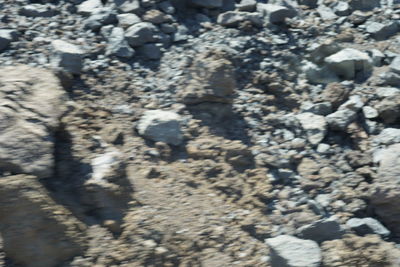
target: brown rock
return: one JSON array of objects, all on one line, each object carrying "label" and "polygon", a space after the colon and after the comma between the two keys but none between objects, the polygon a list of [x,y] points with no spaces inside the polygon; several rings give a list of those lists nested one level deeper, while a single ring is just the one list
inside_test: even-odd
[{"label": "brown rock", "polygon": [[350,88],[339,83],[332,83],[327,85],[321,96],[322,101],[327,101],[331,102],[334,109],[335,109],[348,99],[351,90]]}]

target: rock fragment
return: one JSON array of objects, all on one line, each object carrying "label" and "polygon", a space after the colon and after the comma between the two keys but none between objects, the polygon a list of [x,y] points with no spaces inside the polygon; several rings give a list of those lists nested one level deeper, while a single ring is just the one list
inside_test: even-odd
[{"label": "rock fragment", "polygon": [[223,13],[218,16],[217,22],[223,26],[230,27],[236,27],[241,23],[245,21],[248,21],[257,26],[262,26],[263,23],[262,20],[258,14],[246,12],[230,11]]},{"label": "rock fragment", "polygon": [[126,58],[130,58],[134,56],[135,54],[135,50],[129,46],[128,42],[125,40],[124,31],[123,29],[118,27],[114,27],[111,32],[110,36],[108,38],[108,45],[106,53],[109,55],[115,55],[119,57]]},{"label": "rock fragment", "polygon": [[307,240],[299,239],[295,237],[287,235],[282,235],[274,238],[270,238],[266,239],[266,244],[270,247],[271,251],[271,256],[270,263],[272,267],[316,267],[320,266],[321,260],[321,254],[320,249],[317,243],[311,240]]},{"label": "rock fragment", "polygon": [[309,239],[315,241],[319,243],[329,240],[340,239],[345,232],[339,222],[334,218],[330,218],[326,219],[322,219],[315,222],[311,224],[302,227],[297,230],[298,236],[304,239]]},{"label": "rock fragment", "polygon": [[128,28],[125,33],[125,37],[130,46],[135,47],[141,46],[145,44],[146,43],[155,41],[154,35],[157,29],[154,25],[148,22],[141,22],[136,24],[135,24]]},{"label": "rock fragment", "polygon": [[314,114],[309,112],[299,114],[295,116],[300,122],[307,135],[307,138],[310,143],[314,145],[318,144],[324,139],[327,132],[327,124],[325,119],[324,116]]},{"label": "rock fragment", "polygon": [[366,23],[366,30],[374,39],[379,40],[384,40],[395,34],[399,30],[396,22],[386,23],[387,24],[375,22],[370,22]]},{"label": "rock fragment", "polygon": [[140,4],[139,0],[114,0],[114,2],[121,13],[133,13],[138,14],[141,10]]},{"label": "rock fragment", "polygon": [[55,15],[57,13],[55,9],[50,6],[46,5],[38,4],[29,4],[31,5],[26,5],[20,9],[20,14],[21,14],[28,17],[51,17]]},{"label": "rock fragment", "polygon": [[191,4],[199,7],[210,8],[221,8],[223,5],[223,0],[190,0],[190,2]]},{"label": "rock fragment", "polygon": [[51,59],[53,66],[58,67],[67,72],[74,74],[80,74],[82,70],[83,66],[83,61],[84,51],[76,45],[67,42],[62,40],[56,40],[52,42],[53,50],[54,48],[52,59]]},{"label": "rock fragment", "polygon": [[298,14],[295,10],[288,7],[274,4],[268,4],[258,3],[257,6],[257,11],[259,11],[262,15],[266,17],[270,23],[280,23],[284,22],[286,18],[291,18],[296,16]]},{"label": "rock fragment", "polygon": [[128,13],[124,14],[118,14],[117,17],[118,21],[118,25],[123,28],[127,28],[133,25],[141,22],[141,19],[136,15],[131,13]]},{"label": "rock fragment", "polygon": [[244,11],[251,12],[255,11],[257,2],[255,1],[257,0],[241,0],[239,4],[238,2],[236,5],[236,8],[240,11]]},{"label": "rock fragment", "polygon": [[11,43],[13,40],[14,39],[12,35],[10,30],[2,29],[0,29],[0,52],[1,52],[8,48]]},{"label": "rock fragment", "polygon": [[353,230],[358,234],[363,236],[369,234],[377,234],[384,237],[390,235],[390,231],[385,228],[380,222],[373,218],[367,217],[369,218],[352,218],[346,222],[346,224],[349,228]]},{"label": "rock fragment", "polygon": [[350,0],[350,4],[353,9],[356,10],[368,11],[380,6],[380,0]]},{"label": "rock fragment", "polygon": [[138,133],[146,138],[147,138],[156,142],[162,142],[173,145],[180,145],[183,140],[181,129],[181,117],[176,113],[170,111],[156,110],[145,111],[137,126]]},{"label": "rock fragment", "polygon": [[398,56],[394,58],[389,67],[391,71],[396,73],[399,74],[400,74],[400,56]]}]

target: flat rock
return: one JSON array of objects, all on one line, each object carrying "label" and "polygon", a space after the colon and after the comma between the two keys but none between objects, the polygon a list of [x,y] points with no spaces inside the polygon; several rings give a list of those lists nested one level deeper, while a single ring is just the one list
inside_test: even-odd
[{"label": "flat rock", "polygon": [[62,40],[54,40],[52,43],[53,50],[53,54],[51,60],[54,67],[59,68],[67,72],[74,74],[80,74],[82,70],[83,66],[83,57],[85,53],[79,46],[72,44]]},{"label": "flat rock", "polygon": [[391,145],[396,143],[400,143],[400,129],[394,128],[386,128],[382,130],[373,140],[376,144],[387,145]]},{"label": "flat rock", "polygon": [[115,55],[119,57],[126,58],[130,58],[134,56],[135,55],[135,51],[128,43],[125,38],[123,29],[119,27],[114,27],[108,37],[108,46],[106,52],[107,55]]},{"label": "flat rock", "polygon": [[229,12],[221,13],[218,17],[217,22],[223,26],[230,27],[236,27],[241,23],[245,21],[248,21],[257,26],[262,26],[263,22],[260,15],[256,13],[245,12],[233,11],[227,11]]},{"label": "flat rock", "polygon": [[133,13],[138,14],[141,9],[139,0],[114,0],[114,2],[121,13]]},{"label": "flat rock", "polygon": [[151,110],[145,112],[139,121],[137,127],[139,134],[153,141],[158,142],[162,142],[173,145],[180,145],[183,140],[180,123],[181,123],[181,117],[176,113],[170,111],[156,110]]},{"label": "flat rock", "polygon": [[270,263],[272,267],[319,267],[322,259],[320,249],[317,243],[313,241],[300,239],[292,236],[286,235],[282,235],[274,238],[269,238],[265,240],[265,241],[271,250],[271,256]]},{"label": "flat rock", "polygon": [[86,229],[85,225],[76,219],[67,209],[55,203],[48,194],[46,190],[38,181],[36,177],[24,175],[0,177],[0,232],[3,238],[5,254],[16,263],[30,267],[57,266],[62,262],[83,253],[86,245],[85,236],[81,233]]},{"label": "flat rock", "polygon": [[0,161],[0,169],[16,173],[24,173],[33,174],[41,178],[51,176],[54,166],[53,149],[54,151],[54,132],[59,124],[58,120],[63,112],[64,92],[59,81],[51,72],[41,69],[34,68],[26,66],[19,66],[15,67],[6,67],[1,69],[0,74]]},{"label": "flat rock", "polygon": [[29,4],[31,5],[26,5],[20,9],[20,14],[30,17],[51,17],[57,14],[57,11],[52,7],[47,5],[35,4]]},{"label": "flat rock", "polygon": [[96,13],[97,11],[103,7],[101,0],[87,0],[78,5],[77,9],[78,13],[86,16],[90,16],[92,13]]},{"label": "flat rock", "polygon": [[315,222],[309,225],[305,225],[297,230],[297,235],[304,239],[309,239],[315,241],[319,243],[329,240],[340,239],[345,232],[341,225],[336,219],[332,218],[322,219]]},{"label": "flat rock", "polygon": [[353,230],[358,234],[364,236],[362,235],[373,234],[377,234],[384,237],[390,235],[390,231],[385,227],[377,220],[373,218],[367,217],[369,218],[352,218],[346,222],[346,224],[349,228]]},{"label": "flat rock", "polygon": [[372,71],[373,65],[372,59],[368,55],[368,54],[352,48],[346,48],[324,59],[329,68],[333,71],[338,75],[346,79],[354,79],[357,72],[361,72],[365,75]]}]

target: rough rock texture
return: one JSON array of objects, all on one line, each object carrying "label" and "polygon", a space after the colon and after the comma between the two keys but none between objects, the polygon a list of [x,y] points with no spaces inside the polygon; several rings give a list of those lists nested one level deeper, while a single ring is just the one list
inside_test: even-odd
[{"label": "rough rock texture", "polygon": [[323,266],[331,267],[348,266],[355,266],[376,267],[383,266],[394,267],[400,265],[400,251],[393,244],[382,241],[378,235],[371,235],[364,237],[360,237],[352,235],[346,235],[343,239],[337,240],[327,241],[322,244],[323,260]]},{"label": "rough rock texture", "polygon": [[27,266],[37,267],[42,266],[56,266],[60,263],[82,253],[85,246],[85,238],[83,232],[85,229],[85,225],[75,219],[69,211],[52,200],[46,191],[38,182],[36,177],[23,175],[0,177],[0,231],[3,238],[3,244],[4,250],[7,256],[17,263]]},{"label": "rough rock texture", "polygon": [[6,67],[1,69],[0,74],[0,98],[1,102],[0,107],[1,111],[0,116],[0,169],[3,171],[8,171],[12,173],[27,173],[36,175],[40,178],[52,176],[54,165],[53,153],[54,145],[54,132],[58,126],[58,120],[63,111],[64,93],[59,81],[51,72],[41,69],[24,66],[18,66],[16,67]]}]

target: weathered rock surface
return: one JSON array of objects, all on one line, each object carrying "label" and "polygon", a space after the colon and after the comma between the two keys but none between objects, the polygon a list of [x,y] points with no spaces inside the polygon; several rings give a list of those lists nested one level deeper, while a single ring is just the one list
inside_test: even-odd
[{"label": "weathered rock surface", "polygon": [[297,230],[298,236],[304,239],[307,239],[315,241],[319,243],[330,240],[337,239],[341,238],[345,232],[343,228],[338,221],[333,218],[329,218],[327,219],[323,219],[302,227]]},{"label": "weathered rock surface", "polygon": [[369,218],[352,218],[346,222],[346,225],[360,235],[375,234],[379,235],[384,237],[389,235],[390,233],[380,222],[373,218],[367,217]]},{"label": "weathered rock surface", "polygon": [[6,67],[1,69],[0,74],[0,149],[0,169],[4,171],[8,171],[12,173],[26,173],[33,174],[41,178],[51,176],[54,166],[53,152],[54,146],[54,132],[58,126],[59,122],[59,118],[62,114],[63,110],[64,93],[59,81],[51,72],[41,69],[24,66],[18,66],[16,67]]},{"label": "weathered rock surface", "polygon": [[51,60],[54,67],[59,68],[65,71],[69,72],[73,74],[80,74],[83,67],[83,57],[85,53],[81,48],[76,45],[67,42],[62,40],[56,40],[52,42],[53,49],[54,49],[52,58]]},{"label": "weathered rock surface", "polygon": [[75,219],[68,210],[54,202],[47,193],[46,189],[42,187],[34,176],[19,175],[0,177],[0,231],[3,238],[3,243],[5,254],[15,262],[24,266],[34,267],[45,266],[57,266],[62,262],[82,253],[85,247],[85,238],[83,232],[85,229],[85,225]]},{"label": "weathered rock surface", "polygon": [[323,116],[312,114],[314,113],[305,112],[307,113],[302,113],[297,115],[296,117],[300,122],[307,135],[307,138],[311,144],[316,145],[314,144],[319,144],[324,138],[327,132],[327,124],[325,119]]}]

